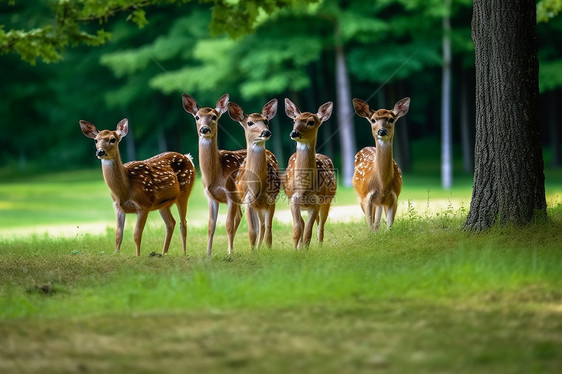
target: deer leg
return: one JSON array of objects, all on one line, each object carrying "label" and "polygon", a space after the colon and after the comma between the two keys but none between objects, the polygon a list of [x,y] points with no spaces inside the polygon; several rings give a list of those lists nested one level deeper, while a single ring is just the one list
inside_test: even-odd
[{"label": "deer leg", "polygon": [[265,243],[268,248],[271,248],[272,244],[272,222],[275,210],[275,204],[271,204],[267,209],[265,213]]},{"label": "deer leg", "polygon": [[295,249],[299,248],[302,241],[302,238],[304,222],[301,216],[300,209],[296,201],[291,201],[291,211],[293,219],[293,240]]},{"label": "deer leg", "polygon": [[316,207],[310,211],[309,216],[306,223],[303,236],[303,241],[305,246],[307,246],[310,244],[312,233],[314,223],[318,217],[319,209]]},{"label": "deer leg", "polygon": [[145,226],[148,215],[148,211],[146,210],[139,210],[137,213],[137,221],[134,233],[134,239],[136,246],[136,255],[140,257],[140,247],[142,238],[142,234]]},{"label": "deer leg", "polygon": [[178,199],[177,203],[176,203],[179,215],[180,222],[180,226],[182,242],[182,246],[184,255],[186,254],[186,244],[187,226],[186,219],[187,209],[188,195],[181,195]]},{"label": "deer leg", "polygon": [[166,207],[159,210],[161,216],[165,224],[166,228],[166,235],[164,244],[162,254],[167,254],[173,233],[175,226],[176,222],[171,212],[170,207]]},{"label": "deer leg", "polygon": [[257,229],[256,231],[257,226],[256,217],[254,209],[251,208],[250,204],[247,204],[246,212],[248,227],[248,232],[250,244],[252,250],[256,247]]},{"label": "deer leg", "polygon": [[123,237],[124,227],[126,215],[123,211],[117,208],[116,209],[116,216],[117,220],[116,233],[116,241],[115,239],[116,246],[115,253],[119,252],[121,245]]},{"label": "deer leg", "polygon": [[257,217],[258,215],[259,229],[259,234],[258,247],[260,247],[263,241],[265,234],[265,214],[263,210],[263,209],[256,211]]},{"label": "deer leg", "polygon": [[369,196],[361,201],[361,207],[365,215],[367,225],[368,225],[369,229],[373,229],[373,211],[371,208],[371,201]]},{"label": "deer leg", "polygon": [[330,204],[325,204],[321,205],[318,217],[318,239],[319,243],[323,243],[324,235],[324,229],[325,223],[327,219],[330,207]]},{"label": "deer leg", "polygon": [[374,217],[374,224],[372,228],[374,231],[378,231],[380,227],[380,222],[382,214],[382,206],[373,204],[372,208],[375,210]]},{"label": "deer leg", "polygon": [[226,225],[228,240],[228,254],[230,255],[232,254],[234,238],[241,219],[241,210],[239,205],[234,203],[231,199],[228,199],[228,209],[226,221]]},{"label": "deer leg", "polygon": [[388,208],[386,214],[387,212],[387,228],[390,228],[393,224],[394,220],[397,210],[397,199],[394,199],[392,203]]},{"label": "deer leg", "polygon": [[211,257],[213,240],[216,227],[217,218],[219,206],[219,203],[215,201],[210,197],[208,197],[209,214],[208,231],[208,237],[207,256]]}]

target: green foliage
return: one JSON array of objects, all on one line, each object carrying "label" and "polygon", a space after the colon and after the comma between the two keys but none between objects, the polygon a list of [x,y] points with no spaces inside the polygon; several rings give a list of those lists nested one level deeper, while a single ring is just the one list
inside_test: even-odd
[{"label": "green foliage", "polygon": [[[148,24],[145,8],[153,7],[159,5],[180,5],[191,0],[110,0],[106,1],[90,0],[58,0],[51,3],[52,8],[50,17],[46,19],[44,24],[15,28],[12,24],[9,31],[5,31],[6,25],[0,25],[0,53],[4,54],[12,52],[18,53],[23,60],[35,65],[37,58],[41,58],[45,62],[58,62],[62,57],[61,51],[68,45],[100,45],[106,43],[111,35],[102,28],[91,29],[95,21],[100,25],[106,23],[112,18],[122,13],[127,14],[126,19],[141,28]],[[259,15],[272,13],[281,8],[289,7],[307,0],[274,0],[260,1],[256,0],[236,2],[225,0],[199,0],[204,3],[210,2],[214,4],[212,21],[210,27],[215,34],[226,33],[232,36],[238,37],[251,31]],[[14,6],[16,2],[10,2],[8,6]]]},{"label": "green foliage", "polygon": [[550,19],[555,18],[562,9],[562,0],[540,0],[537,4],[537,22],[548,22]]},{"label": "green foliage", "polygon": [[539,73],[539,87],[541,92],[553,90],[562,87],[562,59],[557,59],[559,60],[541,62]]}]

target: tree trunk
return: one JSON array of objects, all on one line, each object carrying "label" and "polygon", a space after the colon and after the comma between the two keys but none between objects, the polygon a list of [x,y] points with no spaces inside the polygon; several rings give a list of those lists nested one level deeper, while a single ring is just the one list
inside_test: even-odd
[{"label": "tree trunk", "polygon": [[472,230],[484,230],[495,224],[529,224],[536,218],[546,218],[544,164],[542,154],[538,113],[538,63],[536,29],[536,0],[475,0],[473,4],[472,36],[475,47],[476,89],[476,128],[474,185],[470,209],[465,228]]},{"label": "tree trunk", "polygon": [[441,124],[442,124],[441,133],[441,179],[443,188],[448,189],[452,188],[452,137],[451,114],[451,80],[452,58],[450,32],[451,33],[450,17],[449,13],[451,7],[450,0],[445,0],[445,14],[443,18],[443,37],[442,42],[443,56],[442,79]]},{"label": "tree trunk", "polygon": [[351,104],[351,99],[349,76],[345,59],[345,55],[340,34],[339,26],[336,24],[335,36],[336,72],[337,113],[341,150],[341,161],[343,182],[344,186],[351,186],[354,169],[354,160],[356,149],[356,145],[353,124],[353,112]]}]

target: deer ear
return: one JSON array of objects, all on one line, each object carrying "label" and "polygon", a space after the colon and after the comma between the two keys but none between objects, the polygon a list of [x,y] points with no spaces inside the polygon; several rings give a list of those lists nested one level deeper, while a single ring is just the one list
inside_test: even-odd
[{"label": "deer ear", "polygon": [[246,117],[244,113],[242,108],[237,104],[232,102],[229,102],[227,106],[228,106],[228,112],[230,117],[235,121],[240,123],[241,124],[243,123]]},{"label": "deer ear", "polygon": [[278,100],[276,99],[272,99],[263,106],[262,111],[262,116],[266,118],[269,121],[274,118],[277,112],[278,104]]},{"label": "deer ear", "polygon": [[398,117],[401,117],[407,114],[409,110],[410,103],[410,99],[411,98],[407,97],[398,101],[395,105],[393,109],[393,113]]},{"label": "deer ear", "polygon": [[285,112],[288,117],[292,119],[294,119],[301,113],[299,109],[297,107],[290,99],[286,98],[285,99]]},{"label": "deer ear", "polygon": [[324,122],[328,120],[331,116],[333,107],[333,103],[330,101],[319,107],[317,115],[322,122]]},{"label": "deer ear", "polygon": [[225,92],[225,94],[221,96],[218,100],[216,104],[216,108],[215,109],[219,115],[220,116],[225,113],[228,109],[229,98],[229,94]]},{"label": "deer ear", "polygon": [[182,104],[185,111],[191,114],[195,117],[197,112],[199,108],[195,99],[191,96],[187,94],[183,94],[182,97]]},{"label": "deer ear", "polygon": [[352,100],[354,109],[358,116],[370,119],[373,113],[368,104],[368,103],[360,99],[355,98]]},{"label": "deer ear", "polygon": [[83,120],[80,120],[79,122],[81,130],[86,137],[90,138],[95,139],[97,135],[99,132],[95,126],[91,123],[87,121]]},{"label": "deer ear", "polygon": [[116,129],[116,133],[121,137],[119,138],[124,138],[128,133],[128,120],[129,119],[125,118],[118,123]]}]

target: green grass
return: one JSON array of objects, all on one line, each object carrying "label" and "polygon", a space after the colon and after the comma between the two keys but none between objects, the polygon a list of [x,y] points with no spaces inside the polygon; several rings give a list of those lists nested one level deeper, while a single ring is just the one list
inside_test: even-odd
[{"label": "green grass", "polygon": [[[149,257],[150,251],[160,252],[165,230],[158,223],[146,226],[141,258],[135,258],[130,216],[121,253],[113,254],[114,226],[109,194],[98,173],[88,171],[39,176],[28,184],[23,181],[0,185],[1,201],[32,205],[30,212],[41,216],[41,200],[48,196],[50,217],[32,217],[2,208],[11,218],[21,214],[19,225],[87,222],[93,212],[101,212],[91,220],[107,222],[110,228],[95,234],[78,233],[72,236],[39,234],[23,237],[0,236],[0,372],[45,373],[78,372],[102,372],[323,373],[436,373],[501,373],[558,372],[562,364],[562,229],[562,206],[557,198],[561,190],[556,183],[548,185],[550,222],[526,227],[497,227],[485,233],[473,234],[461,231],[466,209],[406,209],[389,232],[369,233],[363,222],[328,223],[323,247],[314,242],[308,250],[293,251],[290,225],[275,223],[273,248],[249,251],[245,221],[236,236],[234,256],[226,256],[226,235],[223,225],[217,228],[213,258],[205,258],[206,226],[189,227],[188,256],[181,255],[179,234],[174,234],[169,256]],[[466,184],[450,191],[441,191],[437,183],[422,176],[406,176],[402,199],[432,205],[435,200],[463,201],[471,190]],[[199,185],[190,200],[189,215],[206,215],[206,204]],[[355,204],[352,190],[339,189],[338,205]],[[57,215],[72,206],[76,212]],[[59,203],[68,198],[73,202]]]}]

